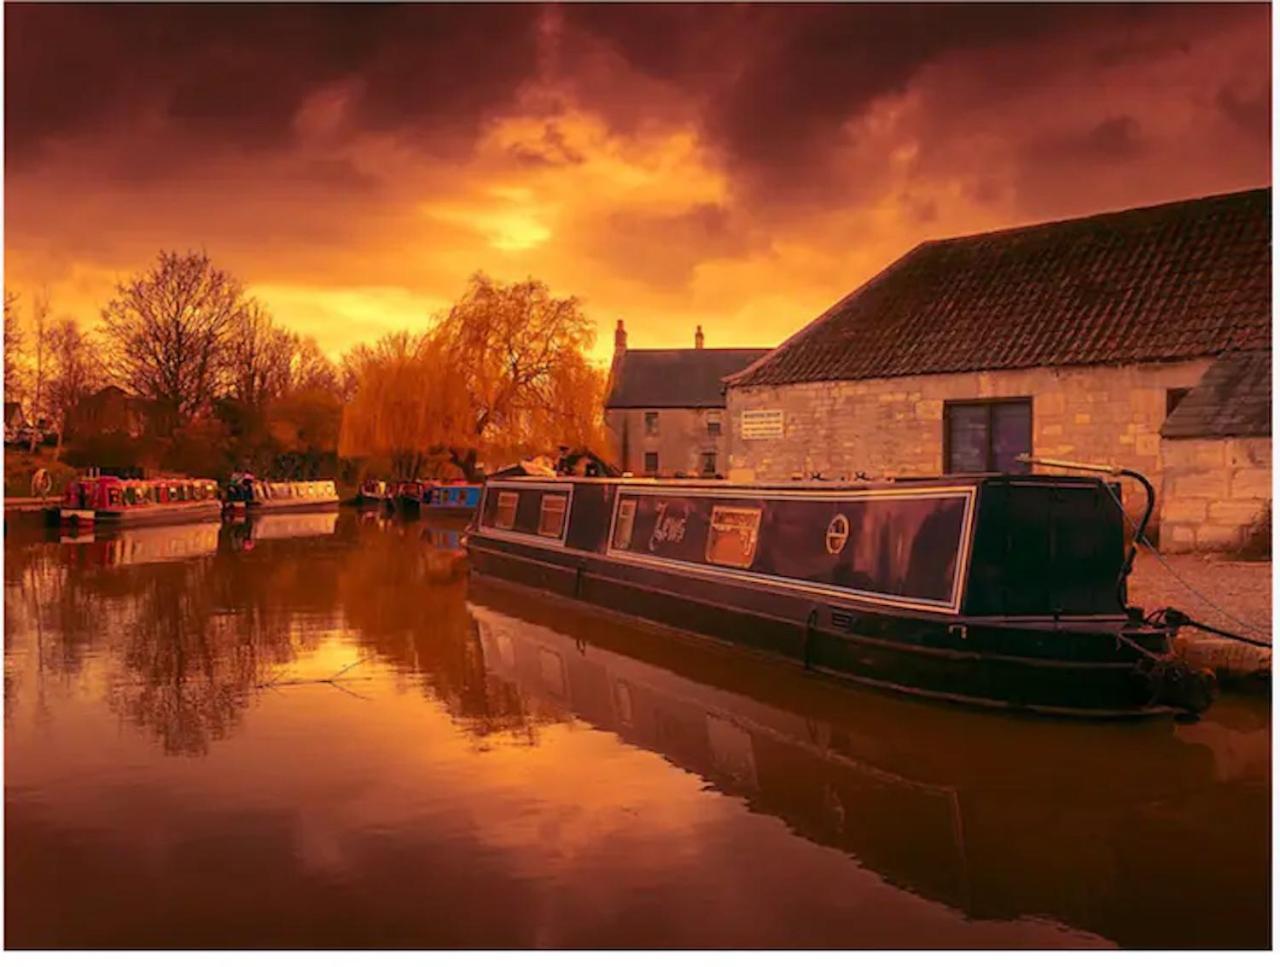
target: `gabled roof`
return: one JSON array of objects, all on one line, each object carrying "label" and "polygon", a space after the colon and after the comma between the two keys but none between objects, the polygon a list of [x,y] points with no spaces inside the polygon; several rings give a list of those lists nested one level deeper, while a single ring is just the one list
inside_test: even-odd
[{"label": "gabled roof", "polygon": [[749,369],[730,380],[730,385],[761,385],[1020,368],[1174,360],[1270,346],[1271,191],[1267,188],[921,244],[826,312]]},{"label": "gabled roof", "polygon": [[1214,361],[1200,381],[1179,403],[1163,424],[1160,434],[1167,438],[1211,438],[1271,435],[1271,354],[1269,350],[1226,353]]},{"label": "gabled roof", "polygon": [[628,350],[622,353],[613,375],[613,383],[605,408],[699,408],[724,406],[722,380],[752,363],[768,352],[764,349],[668,349],[664,350]]}]

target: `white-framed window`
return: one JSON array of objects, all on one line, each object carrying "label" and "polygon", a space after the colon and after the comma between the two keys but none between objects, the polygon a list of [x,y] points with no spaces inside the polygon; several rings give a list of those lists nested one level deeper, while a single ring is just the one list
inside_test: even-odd
[{"label": "white-framed window", "polygon": [[563,494],[544,494],[541,498],[538,531],[538,535],[558,538],[562,536],[564,528],[567,505],[567,496]]},{"label": "white-framed window", "polygon": [[644,415],[644,423],[646,435],[655,436],[659,434],[659,413],[656,411],[647,411]]},{"label": "white-framed window", "polygon": [[751,567],[758,545],[758,533],[762,510],[756,508],[714,506],[712,512],[705,556],[708,563],[743,568]]},{"label": "white-framed window", "polygon": [[511,530],[514,525],[519,494],[512,490],[498,492],[496,511],[493,523],[496,528]]},{"label": "white-framed window", "polygon": [[633,498],[622,499],[619,503],[613,538],[613,547],[619,549],[628,549],[632,539],[637,501]]}]

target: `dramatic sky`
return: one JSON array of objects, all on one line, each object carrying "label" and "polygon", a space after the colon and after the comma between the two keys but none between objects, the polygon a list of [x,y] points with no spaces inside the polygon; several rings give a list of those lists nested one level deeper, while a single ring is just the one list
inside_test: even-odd
[{"label": "dramatic sky", "polygon": [[578,294],[600,326],[599,354],[610,352],[613,319],[625,317],[633,346],[691,345],[694,324],[704,325],[709,346],[774,344],[919,240],[1270,183],[1270,10],[1266,5],[632,6],[5,6],[5,284],[25,295],[46,287],[58,311],[92,322],[117,280],[146,266],[160,248],[203,248],[242,279],[286,324],[316,335],[332,353],[396,327],[420,326],[457,296],[476,269],[507,280],[534,274],[558,292]]}]

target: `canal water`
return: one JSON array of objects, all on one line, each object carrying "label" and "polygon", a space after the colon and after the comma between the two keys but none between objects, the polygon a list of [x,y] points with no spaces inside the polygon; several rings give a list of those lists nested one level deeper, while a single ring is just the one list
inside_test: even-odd
[{"label": "canal water", "polygon": [[1270,705],[1264,698],[1225,697],[1198,723],[1089,724],[1016,718],[909,700],[828,682],[774,661],[466,578],[459,565],[456,528],[346,512],[161,528],[75,542],[10,526],[5,538],[5,942],[12,947],[1262,947],[1270,944]]}]

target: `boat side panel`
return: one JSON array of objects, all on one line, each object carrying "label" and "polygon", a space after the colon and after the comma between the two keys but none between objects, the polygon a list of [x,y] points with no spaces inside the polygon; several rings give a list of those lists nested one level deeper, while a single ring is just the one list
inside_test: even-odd
[{"label": "boat side panel", "polygon": [[619,488],[609,540],[609,556],[644,561],[686,572],[741,572],[751,583],[839,589],[852,596],[942,613],[958,613],[967,562],[974,492],[972,486],[801,493],[763,490],[752,492],[680,489]]},{"label": "boat side panel", "polygon": [[972,615],[1122,615],[1123,593],[1120,576],[1124,555],[1124,528],[1122,512],[1102,481],[1057,481],[1049,476],[1033,480],[1008,478],[985,481],[981,486],[972,561],[963,612]]}]

